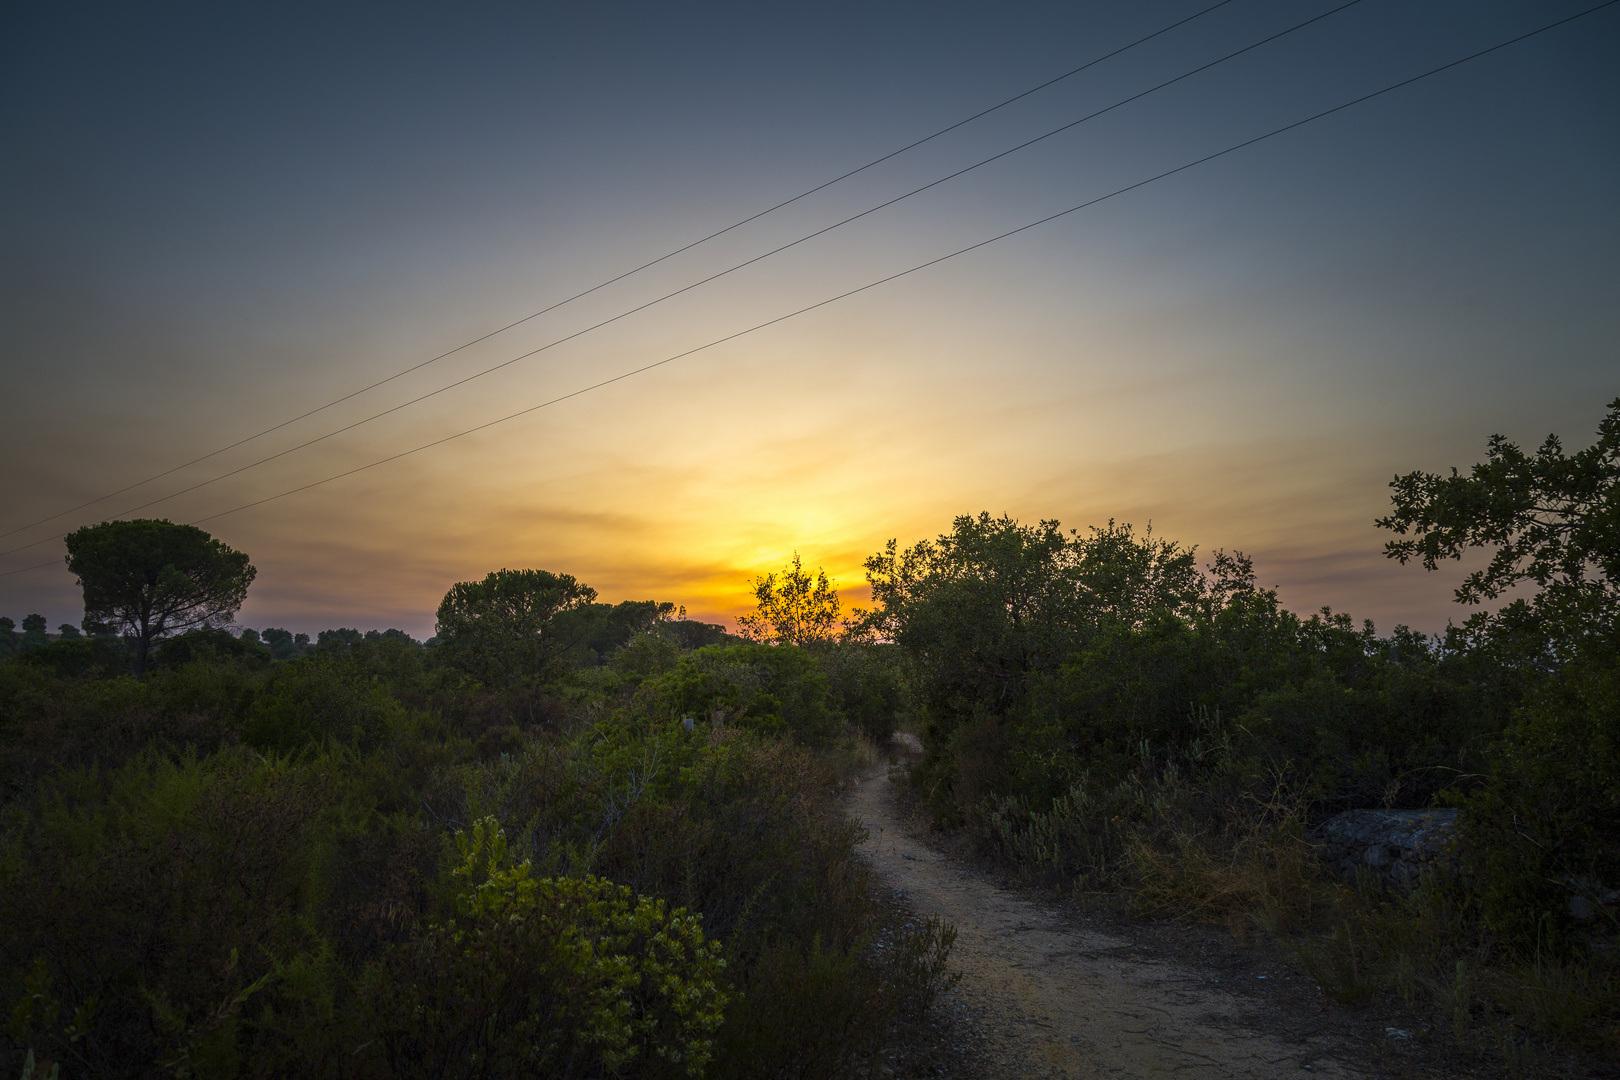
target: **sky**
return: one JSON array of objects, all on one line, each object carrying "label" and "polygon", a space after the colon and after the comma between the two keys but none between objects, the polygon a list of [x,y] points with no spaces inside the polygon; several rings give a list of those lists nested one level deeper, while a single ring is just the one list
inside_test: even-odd
[{"label": "sky", "polygon": [[[505,566],[571,573],[609,600],[674,600],[699,619],[728,620],[750,607],[748,581],[799,554],[860,603],[863,560],[892,538],[911,544],[979,510],[1079,528],[1121,520],[1190,546],[1244,551],[1287,606],[1436,631],[1468,614],[1450,601],[1463,569],[1429,574],[1382,557],[1391,476],[1472,465],[1494,432],[1531,445],[1556,431],[1572,449],[1589,443],[1620,378],[1620,5],[1158,180],[1182,166],[1589,8],[1598,0],[1341,0],[1136,3],[12,5],[0,21],[0,411],[6,433],[0,502],[0,614],[78,622],[83,610],[58,534],[119,515],[194,522],[251,557],[259,572],[238,623],[303,631],[396,626],[423,637],[448,586]],[[1193,15],[1179,27],[765,216],[516,326],[510,325]],[[696,283],[1150,89],[1084,123],[703,284]],[[1148,179],[1086,208],[830,303],[822,302]],[[1153,88],[1328,11],[1325,18],[1157,90]]]}]

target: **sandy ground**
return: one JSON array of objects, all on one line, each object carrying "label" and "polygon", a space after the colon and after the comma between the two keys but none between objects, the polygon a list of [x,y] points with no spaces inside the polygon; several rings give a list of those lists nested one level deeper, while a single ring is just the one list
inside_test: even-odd
[{"label": "sandy ground", "polygon": [[1267,1029],[1252,996],[1223,989],[1222,975],[1190,958],[1185,965],[1141,954],[1128,939],[1080,926],[1029,898],[1001,889],[987,876],[939,854],[912,837],[903,826],[885,769],[865,776],[850,793],[849,812],[865,823],[870,835],[862,850],[880,877],[922,916],[939,916],[958,927],[952,966],[963,978],[944,1006],[956,1009],[983,1038],[985,1079],[1004,1077],[1367,1077],[1349,1064],[1333,1034],[1300,1029],[1286,1035]]}]

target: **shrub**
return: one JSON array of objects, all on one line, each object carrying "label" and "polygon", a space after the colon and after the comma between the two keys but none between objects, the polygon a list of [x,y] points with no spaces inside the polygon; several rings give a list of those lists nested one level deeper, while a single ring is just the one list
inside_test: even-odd
[{"label": "shrub", "polygon": [[817,651],[817,660],[828,681],[829,695],[834,707],[851,726],[871,740],[881,743],[889,739],[895,732],[901,692],[893,646],[877,646],[851,643],[831,645]]},{"label": "shrub", "polygon": [[646,687],[649,698],[641,708],[655,713],[661,711],[674,719],[688,716],[764,734],[785,733],[807,746],[825,746],[838,732],[840,719],[829,703],[829,685],[812,652],[797,647],[747,644],[730,646],[709,646],[682,657],[674,671]]},{"label": "shrub", "polygon": [[279,665],[270,676],[262,695],[252,704],[243,729],[243,740],[260,749],[286,753],[329,738],[365,747],[380,744],[403,721],[407,712],[376,677],[364,677],[353,660],[339,655],[320,655]]},{"label": "shrub", "polygon": [[202,628],[160,641],[157,645],[155,664],[160,667],[174,668],[201,660],[230,660],[262,668],[271,661],[270,649],[245,638],[238,638],[225,630],[216,628]]},{"label": "shrub", "polygon": [[119,639],[107,637],[82,637],[61,639],[23,653],[16,662],[49,671],[59,677],[83,679],[106,678],[129,673],[131,669],[129,652]]},{"label": "shrub", "polygon": [[697,917],[602,879],[534,879],[529,862],[512,863],[503,831],[489,818],[457,837],[461,860],[454,872],[466,886],[457,899],[458,918],[428,930],[369,971],[364,982],[365,1012],[390,1075],[398,1076],[700,1076],[709,1060],[726,1001],[719,944],[705,940]]},{"label": "shrub", "polygon": [[1612,654],[1584,655],[1540,688],[1492,752],[1490,783],[1464,804],[1461,845],[1485,922],[1506,940],[1527,951],[1550,944],[1570,945],[1581,921],[1612,931],[1617,921],[1610,891],[1620,888],[1620,663]]},{"label": "shrub", "polygon": [[312,841],[328,797],[310,776],[238,751],[174,763],[151,754],[110,773],[93,770],[66,773],[53,783],[44,807],[11,835],[0,864],[0,997],[11,1017],[7,1033],[17,1046],[32,1047],[88,1076],[145,1076],[159,1062],[202,1075],[229,1075],[239,1059],[238,1030],[245,1004],[264,989],[278,957],[290,957],[319,946],[298,916],[310,898]]}]

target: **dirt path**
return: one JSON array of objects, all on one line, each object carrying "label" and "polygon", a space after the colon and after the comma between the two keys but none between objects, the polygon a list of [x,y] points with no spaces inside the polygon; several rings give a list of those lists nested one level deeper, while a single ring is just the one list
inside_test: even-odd
[{"label": "dirt path", "polygon": [[886,770],[878,770],[861,780],[851,794],[850,813],[863,821],[871,834],[862,850],[887,885],[903,892],[919,915],[938,915],[958,927],[952,966],[964,973],[955,997],[987,1041],[993,1076],[1100,1077],[1364,1077],[1335,1056],[1327,1036],[1287,1038],[1255,1029],[1253,999],[1224,990],[1212,973],[1135,955],[1130,940],[1072,926],[1056,912],[995,886],[989,879],[942,856],[908,835],[897,814]]}]

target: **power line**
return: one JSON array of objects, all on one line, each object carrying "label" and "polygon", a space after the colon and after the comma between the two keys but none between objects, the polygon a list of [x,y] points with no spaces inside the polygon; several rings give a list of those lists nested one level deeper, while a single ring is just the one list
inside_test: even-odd
[{"label": "power line", "polygon": [[[1084,202],[831,297],[676,354],[529,407],[351,469],[222,511],[194,519],[188,524],[199,524],[297,494],[427,450],[645,373],[665,365],[870,290],[1059,219],[1105,201],[1220,158],[1465,64],[1618,4],[1620,0],[1607,0],[1590,8],[1374,91]],[[52,561],[0,573],[0,578],[58,564]]]},{"label": "power line", "polygon": [[0,534],[1,539],[94,505],[197,464],[258,439],[422,369],[720,237],[1006,107],[1150,41],[1229,4],[1234,0],[1220,0],[1212,5],[1024,91],[840,175],[644,263],[428,359],[225,446],[71,508]]},{"label": "power line", "polygon": [[[1128,97],[857,213],[560,338],[348,424],[178,490],[150,500],[115,516],[123,517],[179,497],[325,441],[506,368],[769,258],[1008,156],[1247,53],[1354,6],[1363,0],[1349,1]],[[0,558],[62,537],[63,532],[0,552]]]}]

